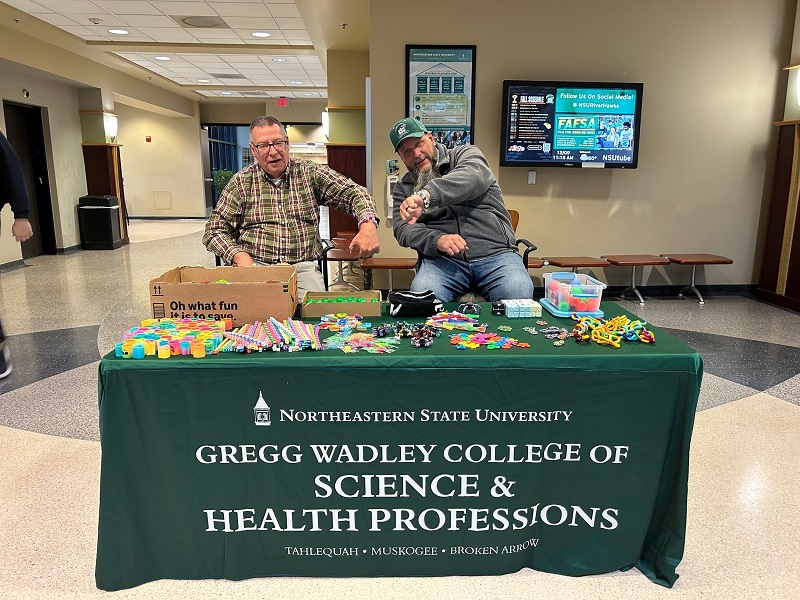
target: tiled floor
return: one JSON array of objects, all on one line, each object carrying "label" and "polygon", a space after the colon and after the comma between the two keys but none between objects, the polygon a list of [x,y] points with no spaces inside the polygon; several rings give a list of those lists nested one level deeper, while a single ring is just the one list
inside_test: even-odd
[{"label": "tiled floor", "polygon": [[[689,299],[647,299],[645,306],[622,300],[625,308],[694,346],[703,355],[705,372],[691,450],[689,518],[685,556],[678,568],[679,578],[672,591],[654,585],[636,570],[590,577],[571,578],[526,570],[502,577],[342,579],[275,578],[240,581],[159,581],[112,594],[116,598],[176,598],[373,599],[636,598],[800,599],[800,499],[800,315],[743,297],[706,297],[705,307]],[[201,221],[132,221],[130,229],[131,244],[114,251],[85,252],[30,260],[25,268],[0,275],[0,313],[9,338],[15,372],[0,385],[0,599],[71,599],[110,596],[94,587],[100,451],[97,412],[97,367],[100,355],[109,351],[125,330],[148,315],[147,280],[175,266],[193,264],[213,266],[214,259],[200,244]]]}]

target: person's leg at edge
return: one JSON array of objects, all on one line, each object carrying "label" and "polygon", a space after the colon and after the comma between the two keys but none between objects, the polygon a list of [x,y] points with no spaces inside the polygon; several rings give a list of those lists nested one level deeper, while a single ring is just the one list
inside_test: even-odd
[{"label": "person's leg at edge", "polygon": [[6,344],[6,338],[2,327],[2,323],[0,320],[0,380],[6,377],[11,373],[12,369],[9,351]]},{"label": "person's leg at edge", "polygon": [[451,302],[470,291],[468,264],[448,257],[425,257],[410,287],[411,291],[418,292],[429,290],[433,291],[437,298],[443,302]]},{"label": "person's leg at edge", "polygon": [[307,261],[294,264],[297,270],[297,283],[298,293],[297,304],[302,303],[304,296],[307,291],[325,291],[324,282],[320,268],[317,262]]},{"label": "person's leg at edge", "polygon": [[478,261],[471,262],[470,266],[477,288],[483,297],[492,302],[504,299],[527,299],[533,297],[534,286],[531,278],[523,263],[520,255],[515,252],[503,252]]}]

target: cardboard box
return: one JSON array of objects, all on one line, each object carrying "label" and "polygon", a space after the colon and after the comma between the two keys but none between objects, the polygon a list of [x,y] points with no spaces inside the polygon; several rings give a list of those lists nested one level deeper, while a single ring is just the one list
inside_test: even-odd
[{"label": "cardboard box", "polygon": [[[363,316],[381,316],[382,299],[380,290],[367,290],[363,291],[343,292],[306,292],[303,301],[301,313],[303,318],[310,317],[320,317],[332,313],[345,313],[349,315],[359,314]],[[365,301],[323,302],[309,302],[309,300],[328,299],[335,300],[339,298],[354,298],[352,299],[363,298]]]},{"label": "cardboard box", "polygon": [[[293,316],[296,309],[297,295],[297,282],[296,267],[289,265],[270,266],[236,267],[225,266],[213,268],[184,266],[172,269],[150,281],[150,296],[151,314],[153,318],[194,318],[217,319],[230,318],[235,327],[273,317],[282,321]],[[218,283],[221,279],[228,283]]]}]

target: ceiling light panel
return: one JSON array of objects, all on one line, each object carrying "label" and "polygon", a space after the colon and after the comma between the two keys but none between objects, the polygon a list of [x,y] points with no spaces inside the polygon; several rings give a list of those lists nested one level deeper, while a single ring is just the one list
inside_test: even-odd
[{"label": "ceiling light panel", "polygon": [[43,14],[37,15],[37,19],[38,18],[48,23],[59,27],[66,26],[77,26],[82,24],[79,23],[70,18],[60,14],[50,13],[47,14]]},{"label": "ceiling light panel", "polygon": [[[93,0],[93,4],[98,6],[109,13],[119,15],[125,14],[134,15],[160,15],[164,13],[153,5],[160,2],[144,2],[140,0]],[[51,2],[58,1],[60,7],[70,3],[59,0],[50,0]],[[35,0],[41,3],[43,0]]]},{"label": "ceiling light panel", "polygon": [[228,26],[233,29],[245,29],[251,31],[257,31],[280,32],[281,28],[277,24],[275,20],[271,18],[229,17],[225,17],[224,19]]},{"label": "ceiling light panel", "polygon": [[261,63],[261,58],[256,55],[236,55],[227,54],[223,55],[219,55],[219,58],[229,64],[234,65],[256,64]]},{"label": "ceiling light panel", "polygon": [[294,2],[290,2],[286,3],[277,4],[269,3],[268,8],[269,13],[275,18],[300,18],[300,12]]},{"label": "ceiling light panel", "polygon": [[180,29],[173,20],[167,16],[163,15],[127,15],[121,14],[117,16],[127,25],[135,27],[169,28]]},{"label": "ceiling light panel", "polygon": [[197,38],[193,36],[188,32],[178,27],[162,28],[139,27],[139,32],[160,43],[168,44],[179,43],[185,43],[187,44],[198,43]]},{"label": "ceiling light panel", "polygon": [[271,23],[267,25],[259,25],[256,27],[278,28],[279,26],[267,8],[263,3],[216,3],[215,10],[230,26],[234,27],[230,20],[235,18],[244,19],[251,19],[258,22]]},{"label": "ceiling light panel", "polygon": [[221,42],[244,43],[241,37],[233,31],[229,29],[192,29],[191,34],[201,42]]}]

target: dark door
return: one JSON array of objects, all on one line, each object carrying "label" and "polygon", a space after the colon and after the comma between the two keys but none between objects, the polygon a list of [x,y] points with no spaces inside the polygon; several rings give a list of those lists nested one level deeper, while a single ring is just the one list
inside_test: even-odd
[{"label": "dark door", "polygon": [[47,159],[42,122],[42,108],[3,101],[7,137],[19,158],[28,184],[30,209],[29,218],[34,234],[29,240],[21,244],[23,258],[30,258],[44,254],[53,255],[57,253],[54,222],[47,166]]},{"label": "dark door", "polygon": [[[349,177],[356,183],[362,186],[366,186],[366,147],[361,145],[343,145],[327,144],[327,150],[329,167]],[[356,219],[350,215],[331,208],[329,213],[331,237],[335,237],[343,232],[353,232],[358,230]]]}]

